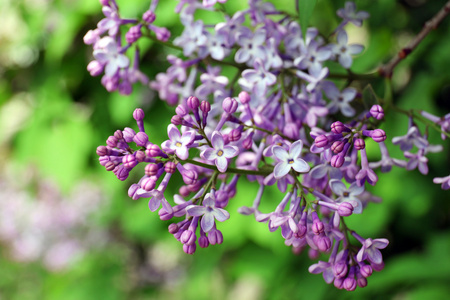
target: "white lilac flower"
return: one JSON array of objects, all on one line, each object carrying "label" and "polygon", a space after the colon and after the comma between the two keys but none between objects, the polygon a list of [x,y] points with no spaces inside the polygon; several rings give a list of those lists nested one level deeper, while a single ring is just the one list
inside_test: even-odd
[{"label": "white lilac flower", "polygon": [[120,48],[117,43],[114,39],[108,36],[103,38],[97,42],[96,46],[97,48],[93,53],[96,60],[102,65],[106,65],[105,70],[105,75],[111,77],[116,74],[119,69],[127,67],[129,64],[129,59],[124,55],[120,53]]},{"label": "white lilac flower", "polygon": [[288,174],[292,167],[296,171],[301,173],[305,173],[310,170],[310,166],[304,160],[300,158],[301,150],[302,152],[303,143],[300,139],[291,145],[288,152],[283,148],[279,146],[274,146],[273,151],[274,155],[279,161],[274,169],[274,175],[277,179],[282,177]]},{"label": "white lilac flower", "polygon": [[201,227],[205,232],[209,232],[214,226],[216,220],[222,222],[229,219],[230,215],[226,210],[219,208],[215,207],[215,195],[211,192],[206,195],[203,201],[201,206],[197,205],[190,205],[186,207],[186,211],[189,215],[194,217],[198,217],[202,216],[201,223]]},{"label": "white lilac flower", "polygon": [[332,52],[336,57],[338,61],[343,67],[347,69],[351,67],[353,61],[352,56],[358,54],[362,52],[364,48],[364,46],[357,44],[352,44],[348,45],[348,38],[347,34],[344,30],[340,30],[337,35],[337,44],[332,44]]},{"label": "white lilac flower", "polygon": [[236,146],[224,145],[224,140],[222,135],[219,131],[214,131],[211,139],[212,147],[206,149],[201,152],[201,157],[208,161],[214,161],[217,167],[220,172],[226,172],[228,165],[228,159],[237,156],[239,152],[239,150]]},{"label": "white lilac flower", "polygon": [[180,132],[176,126],[171,123],[168,127],[168,132],[169,140],[165,141],[162,145],[163,150],[169,153],[175,153],[182,161],[188,158],[189,154],[188,150],[188,146],[193,143],[195,137],[195,133],[191,131],[186,131],[181,136]]},{"label": "white lilac flower", "polygon": [[353,213],[356,214],[360,214],[362,211],[362,202],[356,197],[364,192],[364,186],[358,186],[356,182],[352,183],[348,189],[345,184],[340,180],[336,179],[332,179],[329,183],[331,189],[338,197],[336,200],[337,203],[347,202],[351,203],[354,208]]}]

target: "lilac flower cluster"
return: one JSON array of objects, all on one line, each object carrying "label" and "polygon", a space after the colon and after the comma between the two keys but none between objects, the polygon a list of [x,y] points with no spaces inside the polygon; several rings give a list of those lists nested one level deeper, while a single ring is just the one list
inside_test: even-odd
[{"label": "lilac flower cluster", "polygon": [[[168,139],[159,146],[150,142],[151,133],[144,131],[144,111],[137,108],[133,114],[139,131],[128,128],[116,131],[97,151],[101,165],[116,175],[119,180],[125,180],[136,165],[145,163],[145,173],[139,181],[130,186],[128,193],[132,199],[149,198],[149,210],[158,212],[161,220],[177,219],[169,225],[169,231],[182,245],[185,253],[194,254],[198,244],[201,248],[223,243],[223,236],[217,225],[231,218],[226,206],[236,193],[236,183],[243,178],[260,186],[252,207],[242,206],[239,213],[255,216],[256,221],[267,223],[271,233],[279,228],[286,244],[297,253],[309,247],[310,257],[315,258],[321,253],[329,253],[328,263],[322,261],[309,267],[312,274],[322,273],[326,282],[347,290],[367,286],[367,277],[383,268],[384,264],[380,250],[388,246],[388,239],[363,238],[345,225],[345,217],[363,213],[368,202],[377,202],[378,198],[365,190],[366,183],[376,185],[378,177],[374,170],[379,167],[385,173],[395,166],[427,172],[425,154],[441,149],[430,145],[412,124],[407,136],[394,138],[393,142],[408,152],[414,145],[420,149],[415,153],[405,152],[406,161],[390,157],[385,142],[388,136],[379,126],[384,117],[383,107],[378,104],[363,108],[352,103],[361,100],[361,93],[353,86],[332,79],[327,64],[334,63],[350,73],[354,55],[363,52],[363,45],[349,44],[345,25],[349,23],[360,26],[369,13],[356,11],[355,5],[349,2],[336,13],[343,20],[327,40],[314,28],[308,28],[304,37],[296,18],[278,10],[270,3],[259,0],[249,0],[249,9],[227,16],[213,28],[194,18],[196,10],[210,10],[218,1],[180,0],[176,10],[184,27],[182,34],[174,39],[172,45],[181,49],[180,57],[168,56],[170,67],[150,82],[150,87],[158,92],[161,99],[177,108],[167,129]],[[126,48],[111,50],[102,46],[104,38],[96,42],[94,54],[105,69],[105,77],[126,67],[122,56]],[[260,212],[260,205],[266,189],[274,183],[285,196],[272,202],[278,203],[272,212]],[[173,199],[166,199],[164,193],[173,174],[178,171],[185,182]],[[380,148],[381,161],[369,162],[365,143],[374,143]],[[147,26],[154,33],[153,40],[168,40],[160,36],[144,13],[143,21],[135,21],[133,28]],[[441,126],[444,136],[449,130],[447,115],[443,120],[425,113],[424,117]],[[223,68],[235,68],[238,74],[231,80],[222,74]],[[435,182],[449,188],[449,178],[436,178]],[[115,24],[119,27],[129,22],[115,16]],[[153,1],[150,9],[154,20],[157,1]],[[117,6],[110,1],[102,4],[109,10]],[[241,90],[236,97],[235,89]]]}]

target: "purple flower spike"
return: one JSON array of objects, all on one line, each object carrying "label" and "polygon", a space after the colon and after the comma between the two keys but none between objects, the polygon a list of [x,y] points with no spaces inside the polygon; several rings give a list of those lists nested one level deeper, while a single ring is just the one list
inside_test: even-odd
[{"label": "purple flower spike", "polygon": [[358,253],[356,258],[360,262],[361,262],[367,259],[371,262],[378,265],[382,263],[383,262],[382,255],[379,249],[383,249],[387,247],[389,243],[390,242],[386,239],[376,239],[372,240],[370,237],[363,242],[362,247]]},{"label": "purple flower spike", "polygon": [[208,148],[202,151],[201,157],[209,161],[214,161],[219,171],[223,173],[227,171],[228,165],[228,159],[237,156],[239,153],[239,149],[235,146],[224,146],[224,140],[222,135],[219,131],[214,131],[212,135],[211,141],[213,148]]},{"label": "purple flower spike", "polygon": [[222,222],[229,219],[230,215],[226,210],[219,208],[215,207],[215,195],[212,193],[208,193],[203,201],[202,206],[196,205],[190,205],[186,207],[186,211],[189,215],[194,217],[198,217],[202,216],[201,223],[201,227],[205,232],[209,232],[213,228],[215,224],[215,220]]},{"label": "purple flower spike", "polygon": [[296,172],[304,173],[309,172],[310,166],[304,160],[300,158],[301,150],[302,152],[303,143],[300,139],[291,145],[288,152],[280,146],[273,146],[273,152],[275,156],[280,162],[275,166],[274,171],[274,176],[278,179],[288,174],[292,167]]},{"label": "purple flower spike", "polygon": [[188,158],[189,154],[188,150],[188,146],[192,144],[194,140],[195,136],[195,132],[189,131],[185,132],[181,135],[178,129],[175,125],[171,124],[168,127],[168,135],[170,140],[165,141],[162,145],[162,148],[166,151],[170,153],[175,153],[182,161]]}]

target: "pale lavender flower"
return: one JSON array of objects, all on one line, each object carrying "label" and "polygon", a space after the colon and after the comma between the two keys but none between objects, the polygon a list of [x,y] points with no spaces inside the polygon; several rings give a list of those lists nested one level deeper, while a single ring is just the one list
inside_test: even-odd
[{"label": "pale lavender flower", "polygon": [[224,140],[222,135],[219,131],[214,131],[211,138],[212,148],[207,148],[200,153],[201,157],[208,161],[214,161],[217,167],[220,172],[226,172],[228,165],[228,159],[236,156],[239,154],[239,150],[236,146],[224,145]]},{"label": "pale lavender flower", "polygon": [[347,188],[345,184],[341,180],[333,179],[329,181],[329,185],[334,194],[335,194],[339,197],[336,200],[337,203],[347,202],[351,203],[354,209],[353,212],[354,214],[358,214],[362,213],[362,209],[363,209],[361,201],[355,196],[358,196],[364,192],[364,186],[358,186],[356,182],[354,182]]},{"label": "pale lavender flower", "polygon": [[408,130],[407,134],[404,136],[394,137],[391,142],[395,145],[400,145],[400,149],[403,151],[407,151],[412,149],[413,145],[414,145],[420,149],[424,148],[428,145],[428,141],[420,135],[420,133],[417,127],[415,126],[411,126]]},{"label": "pale lavender flower", "polygon": [[129,59],[124,55],[120,53],[120,48],[117,43],[114,39],[108,36],[103,38],[97,42],[96,46],[97,46],[93,53],[94,57],[100,64],[105,65],[105,75],[110,77],[116,74],[120,68],[128,67],[129,63]]},{"label": "pale lavender flower", "polygon": [[265,20],[265,16],[266,14],[270,14],[276,12],[276,10],[273,4],[272,3],[260,0],[249,0],[249,11],[253,24],[259,23],[263,23]]},{"label": "pale lavender flower", "polygon": [[255,59],[258,58],[265,60],[265,48],[263,45],[266,39],[266,32],[264,29],[260,29],[256,30],[254,34],[246,27],[242,27],[242,29],[237,35],[236,41],[241,47],[237,51],[235,55],[235,61],[238,63],[246,63],[250,66],[254,64]]},{"label": "pale lavender flower", "polygon": [[327,83],[327,84],[324,88],[325,93],[331,101],[327,106],[330,113],[336,113],[339,109],[345,117],[352,117],[355,113],[355,109],[351,107],[350,102],[355,98],[356,94],[356,89],[349,87],[341,91],[337,88],[335,84],[331,82]]},{"label": "pale lavender flower", "polygon": [[234,14],[232,18],[227,21],[228,22],[219,23],[215,26],[215,30],[217,33],[221,33],[225,35],[228,39],[228,41],[227,41],[229,45],[230,46],[234,45],[236,41],[236,37],[238,33],[241,29],[241,25],[245,20],[245,13],[241,11],[239,11]]},{"label": "pale lavender flower", "polygon": [[228,78],[225,76],[220,76],[221,67],[217,67],[209,66],[208,64],[206,72],[200,75],[200,79],[202,84],[197,87],[195,91],[195,94],[198,98],[203,99],[207,98],[211,94],[216,94],[217,92],[221,92],[221,94],[225,94],[225,90],[226,86],[229,82]]},{"label": "pale lavender flower", "polygon": [[381,166],[381,172],[388,172],[391,170],[393,165],[395,165],[399,167],[404,168],[406,167],[406,161],[394,158],[391,158],[388,152],[388,150],[384,142],[382,142],[378,143],[381,153],[381,160],[377,162],[370,162],[369,165],[370,168],[377,168]]},{"label": "pale lavender flower", "polygon": [[372,240],[370,237],[362,242],[362,247],[358,253],[356,257],[359,263],[367,259],[371,262],[375,264],[379,264],[383,262],[381,251],[380,253],[379,249],[383,249],[387,247],[389,243],[390,242],[386,239],[376,239]]},{"label": "pale lavender flower", "polygon": [[242,72],[242,78],[238,81],[241,85],[246,87],[250,87],[255,94],[259,96],[264,96],[266,92],[268,86],[275,84],[277,79],[275,75],[271,72],[267,71],[263,63],[260,59],[256,59],[254,65],[254,69],[247,69]]},{"label": "pale lavender flower", "polygon": [[332,54],[331,50],[327,47],[320,47],[319,43],[315,40],[311,40],[309,44],[306,47],[301,44],[302,51],[301,49],[302,54],[294,60],[294,65],[303,70],[307,68],[310,73],[314,72],[313,70],[322,70],[322,62],[330,58],[331,54]]},{"label": "pale lavender flower", "polygon": [[303,145],[302,140],[298,140],[291,145],[288,152],[283,148],[279,146],[274,146],[273,151],[274,155],[279,161],[274,169],[274,175],[277,179],[282,177],[288,174],[292,167],[296,171],[301,173],[305,173],[310,170],[310,166],[302,159],[300,157]]},{"label": "pale lavender flower", "polygon": [[341,8],[337,10],[337,15],[342,18],[344,23],[346,24],[346,23],[350,22],[359,27],[362,25],[363,20],[368,18],[369,17],[369,13],[362,11],[356,12],[356,6],[354,2],[348,1],[345,4],[345,8]]},{"label": "pale lavender flower", "polygon": [[188,146],[192,144],[194,140],[195,136],[195,132],[191,131],[186,131],[181,136],[180,132],[176,126],[172,124],[170,124],[167,129],[169,138],[169,140],[165,141],[162,145],[163,150],[169,153],[175,153],[182,161],[188,158],[189,154],[188,150]]},{"label": "pale lavender flower", "polygon": [[[441,118],[440,118],[429,113],[425,111],[423,111],[421,112],[422,116],[423,116],[428,119],[440,126],[441,126],[441,130],[446,133],[449,133],[450,131],[450,113],[447,114]],[[447,136],[443,133],[441,133],[441,137],[444,141],[445,140]]]},{"label": "pale lavender flower", "polygon": [[206,195],[203,201],[201,206],[199,205],[190,205],[186,207],[186,211],[189,215],[194,217],[198,217],[202,216],[201,223],[201,227],[205,232],[209,232],[213,228],[215,224],[215,220],[222,222],[230,218],[229,213],[225,210],[221,208],[216,207],[216,201],[214,191]]},{"label": "pale lavender flower", "polygon": [[189,57],[197,50],[201,47],[205,46],[207,42],[207,38],[204,32],[204,26],[202,20],[198,20],[193,23],[189,23],[185,24],[185,28],[181,36],[176,38],[173,43],[178,46],[182,47],[184,56]]},{"label": "pale lavender flower", "polygon": [[104,14],[106,18],[103,19],[99,22],[98,22],[97,26],[101,33],[108,31],[109,36],[116,36],[119,30],[119,28],[122,23],[122,21],[118,13],[117,8],[114,4],[111,8],[111,6],[103,6],[102,11]]},{"label": "pale lavender flower", "polygon": [[444,190],[446,190],[450,189],[450,174],[449,176],[443,177],[437,177],[433,179],[433,182],[436,184],[441,184],[441,188]]},{"label": "pale lavender flower", "polygon": [[223,60],[223,58],[229,54],[230,50],[227,43],[227,37],[225,34],[221,33],[212,34],[208,32],[204,32],[207,40],[206,43],[206,47],[201,47],[199,53],[199,57],[206,57],[208,52],[211,56],[211,57],[217,60]]},{"label": "pale lavender flower", "polygon": [[333,268],[334,264],[330,263],[331,262],[318,261],[318,263],[316,264],[311,265],[308,269],[308,271],[312,274],[318,274],[322,273],[325,282],[329,284],[332,283],[335,277],[334,275]]},{"label": "pale lavender flower", "polygon": [[300,70],[296,70],[296,75],[300,78],[310,83],[306,86],[306,91],[311,92],[313,92],[320,83],[325,79],[329,72],[329,69],[326,67],[322,69],[314,68],[310,70],[310,74],[308,74]]},{"label": "pale lavender flower", "polygon": [[332,52],[338,61],[343,67],[347,69],[351,67],[353,61],[352,56],[358,54],[362,52],[364,48],[364,46],[358,44],[354,44],[348,45],[348,38],[347,34],[344,30],[340,30],[337,35],[337,44],[332,44]]}]

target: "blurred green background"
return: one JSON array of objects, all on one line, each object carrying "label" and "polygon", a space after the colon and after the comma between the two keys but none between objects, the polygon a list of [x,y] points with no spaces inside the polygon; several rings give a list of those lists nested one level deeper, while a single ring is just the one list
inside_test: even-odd
[{"label": "blurred green background", "polygon": [[[74,191],[87,182],[100,205],[82,221],[85,230],[74,229],[72,237],[83,237],[94,232],[102,237],[86,243],[85,255],[73,255],[73,262],[63,269],[51,271],[41,259],[18,262],[7,240],[0,241],[0,299],[103,299],[338,299],[447,299],[450,294],[450,194],[431,182],[432,178],[449,175],[449,142],[444,142],[444,152],[429,155],[430,174],[423,176],[417,171],[396,170],[380,176],[380,181],[371,191],[384,200],[381,204],[370,204],[364,214],[349,217],[349,224],[363,236],[375,238],[387,237],[391,243],[383,252],[386,268],[370,276],[368,287],[351,292],[338,290],[324,282],[322,276],[309,274],[307,270],[312,263],[306,253],[296,256],[285,246],[280,232],[270,233],[266,225],[236,213],[239,206],[251,204],[258,187],[242,182],[238,185],[238,194],[230,203],[231,220],[219,225],[225,238],[222,245],[198,250],[192,257],[184,253],[180,244],[167,231],[168,222],[159,221],[158,215],[149,211],[146,200],[133,201],[126,195],[129,185],[137,181],[142,173],[136,169],[124,183],[99,165],[95,150],[117,129],[136,126],[131,116],[136,106],[146,110],[146,128],[155,144],[165,139],[167,125],[174,110],[157,99],[157,95],[146,87],[135,85],[133,95],[108,94],[100,83],[100,78],[91,78],[85,67],[92,58],[92,48],[83,44],[83,35],[103,18],[98,0],[1,0],[0,8],[0,209],[17,204],[21,197],[32,201],[45,201],[49,193],[67,203],[83,199],[89,204],[89,193],[78,195]],[[364,73],[373,71],[396,54],[446,2],[436,0],[380,1],[356,1],[358,9],[367,11],[372,15],[362,28],[348,27],[350,39],[365,44],[365,52],[356,59],[352,71]],[[446,19],[412,54],[396,68],[393,79],[394,103],[403,108],[425,109],[439,116],[450,111],[450,20]],[[167,68],[166,55],[180,53],[145,41],[141,46],[144,51],[141,69],[152,79]],[[344,1],[320,0],[309,23],[329,34],[338,23],[335,11],[344,5]],[[158,5],[156,25],[169,27],[174,37],[182,32],[178,17],[173,11],[178,1],[164,0]],[[383,127],[390,138],[406,134],[407,117],[390,112]],[[148,8],[149,3],[141,0],[118,1],[122,17],[137,17]],[[229,0],[226,6],[229,12],[244,8],[246,4],[238,0]],[[294,9],[293,0],[277,1],[276,6],[287,11]],[[384,80],[370,82],[381,98],[384,92]],[[430,129],[430,142],[440,143],[439,134]],[[402,158],[400,150],[388,145],[393,157]],[[374,145],[369,145],[374,160],[379,152]],[[172,183],[169,187],[167,198],[177,192]],[[268,210],[277,205],[264,197]]]}]

